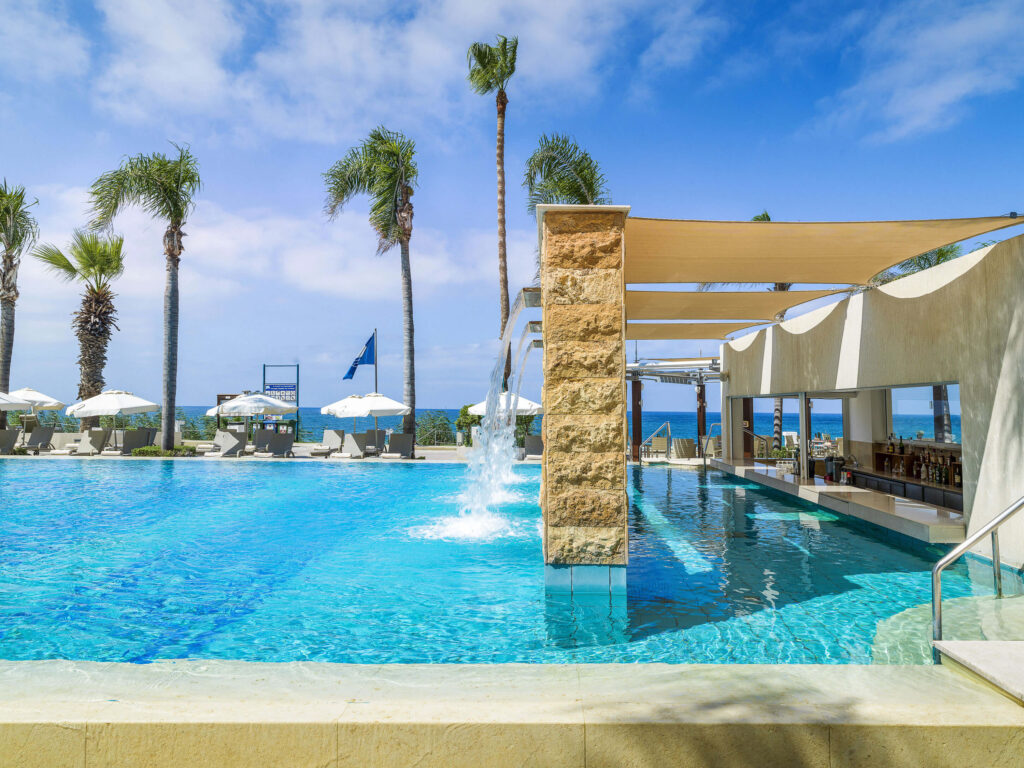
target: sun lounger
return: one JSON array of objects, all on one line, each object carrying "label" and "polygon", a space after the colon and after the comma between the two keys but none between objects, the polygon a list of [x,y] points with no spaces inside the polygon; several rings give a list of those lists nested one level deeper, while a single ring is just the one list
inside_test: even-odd
[{"label": "sun lounger", "polygon": [[[163,433],[162,430],[154,430],[150,445],[162,446],[162,437]],[[174,432],[173,446],[177,446],[182,444],[182,432]],[[212,449],[212,444],[207,444],[207,450]],[[202,452],[197,447],[197,452]]]},{"label": "sun lounger", "polygon": [[0,430],[0,455],[8,455],[12,453],[20,433],[20,429],[8,429]]},{"label": "sun lounger", "polygon": [[210,458],[214,458],[237,457],[244,449],[248,439],[245,435],[225,430],[219,430],[216,434],[212,450],[205,453],[203,457]]},{"label": "sun lounger", "polygon": [[673,444],[673,457],[677,459],[688,459],[696,457],[696,448],[694,439],[684,438],[674,438],[672,442]]},{"label": "sun lounger", "polygon": [[69,455],[74,452],[83,437],[83,433],[55,433],[51,438],[52,450],[49,452],[53,455]]},{"label": "sun lounger", "polygon": [[366,453],[366,435],[352,434],[345,434],[342,449],[332,453],[327,458],[334,459],[363,459]]},{"label": "sun lounger", "polygon": [[293,448],[295,435],[292,433],[273,433],[267,444],[266,449],[261,451],[256,451],[254,455],[258,458],[275,458],[294,457]]},{"label": "sun lounger", "polygon": [[110,436],[110,430],[102,429],[90,429],[82,435],[79,441],[61,449],[51,450],[51,455],[93,456],[101,453]]},{"label": "sun lounger", "polygon": [[55,430],[51,427],[42,427],[36,426],[26,437],[24,441],[24,446],[29,453],[49,452],[53,447],[51,441]]},{"label": "sun lounger", "polygon": [[102,451],[102,455],[107,456],[131,456],[134,449],[149,445],[153,432],[148,429],[140,429],[136,430],[125,430],[122,435],[120,441],[120,445],[107,447]]},{"label": "sun lounger", "polygon": [[543,454],[543,438],[539,435],[527,435],[524,439],[525,460],[541,459]]},{"label": "sun lounger", "polygon": [[324,429],[322,442],[312,448],[310,455],[314,457],[327,456],[333,452],[341,450],[344,442],[345,430],[340,430]]},{"label": "sun lounger", "polygon": [[366,430],[365,436],[366,440],[365,453],[378,454],[383,453],[386,449],[386,434],[385,430]]},{"label": "sun lounger", "polygon": [[412,459],[414,444],[414,434],[392,433],[387,451],[381,454],[381,458],[388,459]]},{"label": "sun lounger", "polygon": [[257,429],[253,438],[253,442],[247,445],[244,449],[245,453],[250,453],[264,452],[267,450],[273,436],[277,434],[275,430],[267,429]]}]

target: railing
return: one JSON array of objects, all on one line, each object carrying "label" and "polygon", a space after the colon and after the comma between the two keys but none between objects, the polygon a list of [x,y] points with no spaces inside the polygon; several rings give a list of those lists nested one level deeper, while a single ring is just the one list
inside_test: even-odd
[{"label": "railing", "polygon": [[718,422],[711,424],[705,437],[701,452],[705,470],[707,467],[707,451],[709,443],[713,436],[711,433],[716,426],[719,427],[720,435],[721,436],[722,423]]},{"label": "railing", "polygon": [[[954,548],[934,565],[932,571],[932,601],[933,641],[942,641],[942,589],[941,580],[942,572],[987,535],[991,534],[993,575],[994,588],[997,598],[1003,597],[1001,566],[999,548],[998,529],[1024,507],[1024,497],[1020,497],[999,514]],[[939,662],[939,652],[933,647],[933,660]]]},{"label": "railing", "polygon": [[765,450],[765,459],[770,459],[769,455],[769,440],[763,436],[758,435],[751,430],[745,427],[741,428],[743,433],[751,435],[756,440],[760,440],[764,444]]},{"label": "railing", "polygon": [[667,421],[662,424],[644,440],[642,442],[639,447],[639,458],[642,463],[644,447],[649,445],[653,440],[663,429],[667,429],[667,436],[666,459],[671,455],[672,448],[671,429],[670,422]]}]

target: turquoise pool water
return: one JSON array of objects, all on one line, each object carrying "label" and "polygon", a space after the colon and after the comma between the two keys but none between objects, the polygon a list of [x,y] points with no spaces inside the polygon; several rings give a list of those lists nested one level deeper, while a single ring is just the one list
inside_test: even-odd
[{"label": "turquoise pool water", "polygon": [[[877,622],[929,599],[928,571],[939,549],[908,550],[822,510],[719,474],[655,468],[634,469],[631,554],[627,601],[545,595],[537,503],[539,467],[525,465],[500,512],[508,522],[497,537],[469,540],[437,539],[445,517],[457,515],[465,467],[445,464],[389,465],[327,462],[69,461],[0,460],[0,659],[64,658],[138,662],[185,657],[273,661],[396,662],[870,662]],[[970,594],[973,588],[962,566],[946,576],[947,597]]]}]

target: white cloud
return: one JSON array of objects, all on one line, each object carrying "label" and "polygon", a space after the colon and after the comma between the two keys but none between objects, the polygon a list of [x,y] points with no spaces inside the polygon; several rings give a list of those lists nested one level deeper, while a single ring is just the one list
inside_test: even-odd
[{"label": "white cloud", "polygon": [[509,95],[513,99],[562,101],[586,99],[597,92],[616,58],[626,54],[625,40],[638,28],[655,39],[641,58],[644,71],[664,71],[690,62],[718,22],[693,2],[671,12],[661,12],[652,31],[642,13],[658,6],[648,0],[632,7],[610,0],[497,0],[488,4],[472,0],[362,3],[298,0],[262,4],[237,0],[150,0],[96,0],[106,38],[96,49],[98,73],[90,88],[98,106],[123,121],[159,125],[178,134],[228,133],[244,139],[263,136],[321,141],[350,140],[381,121],[414,132],[422,123],[457,122],[479,106],[479,98],[467,88],[465,50],[473,40],[492,40],[497,33],[520,35],[519,67]]},{"label": "white cloud", "polygon": [[688,0],[663,7],[655,16],[653,26],[659,31],[641,55],[638,63],[642,76],[651,76],[664,71],[688,66],[697,58],[711,39],[723,33],[727,26],[724,19],[704,11],[704,0]]},{"label": "white cloud", "polygon": [[1024,75],[1024,0],[989,0],[967,4],[948,0],[923,0],[899,5],[882,16],[864,36],[860,45],[866,64],[860,79],[825,105],[828,112],[820,124],[826,127],[871,125],[871,140],[890,141],[937,130],[958,122],[971,99],[1018,88]]},{"label": "white cloud", "polygon": [[88,64],[88,49],[84,37],[68,23],[62,5],[42,0],[0,0],[0,74],[30,81],[51,81],[59,77],[82,74]]}]

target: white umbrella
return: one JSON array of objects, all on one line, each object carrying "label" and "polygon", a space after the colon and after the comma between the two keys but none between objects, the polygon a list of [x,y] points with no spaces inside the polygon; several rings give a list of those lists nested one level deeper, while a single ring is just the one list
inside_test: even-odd
[{"label": "white umbrella", "polygon": [[404,416],[412,410],[404,404],[378,393],[371,393],[364,396],[352,395],[322,408],[320,413],[341,418],[353,418],[353,432],[355,428],[355,418],[374,417],[374,429],[376,430],[376,418],[384,416]]},{"label": "white umbrella", "polygon": [[259,393],[240,396],[224,402],[206,411],[206,416],[242,416],[249,417],[259,415],[281,415],[297,412],[297,406]]},{"label": "white umbrella", "polygon": [[31,408],[31,404],[23,400],[4,393],[0,392],[0,411],[27,410]]},{"label": "white umbrella", "polygon": [[58,410],[64,408],[66,404],[56,399],[44,394],[32,388],[25,387],[9,393],[9,396],[25,401],[29,404],[33,413],[40,411],[51,410]]},{"label": "white umbrella", "polygon": [[145,413],[156,411],[160,409],[159,405],[136,396],[129,392],[117,390],[107,390],[98,395],[70,406],[66,410],[66,414],[79,419],[91,417],[126,415]]},{"label": "white umbrella", "polygon": [[[516,399],[516,416],[535,416],[543,414],[543,407],[539,404],[521,396]],[[511,408],[512,394],[506,391],[500,395],[499,399],[498,410],[508,412]],[[486,409],[487,403],[484,401],[470,407],[469,412],[471,415],[482,416],[486,415]]]},{"label": "white umbrella", "polygon": [[372,393],[364,396],[352,395],[322,408],[320,413],[341,418],[374,417],[404,415],[408,414],[411,409],[405,405],[381,394]]}]

